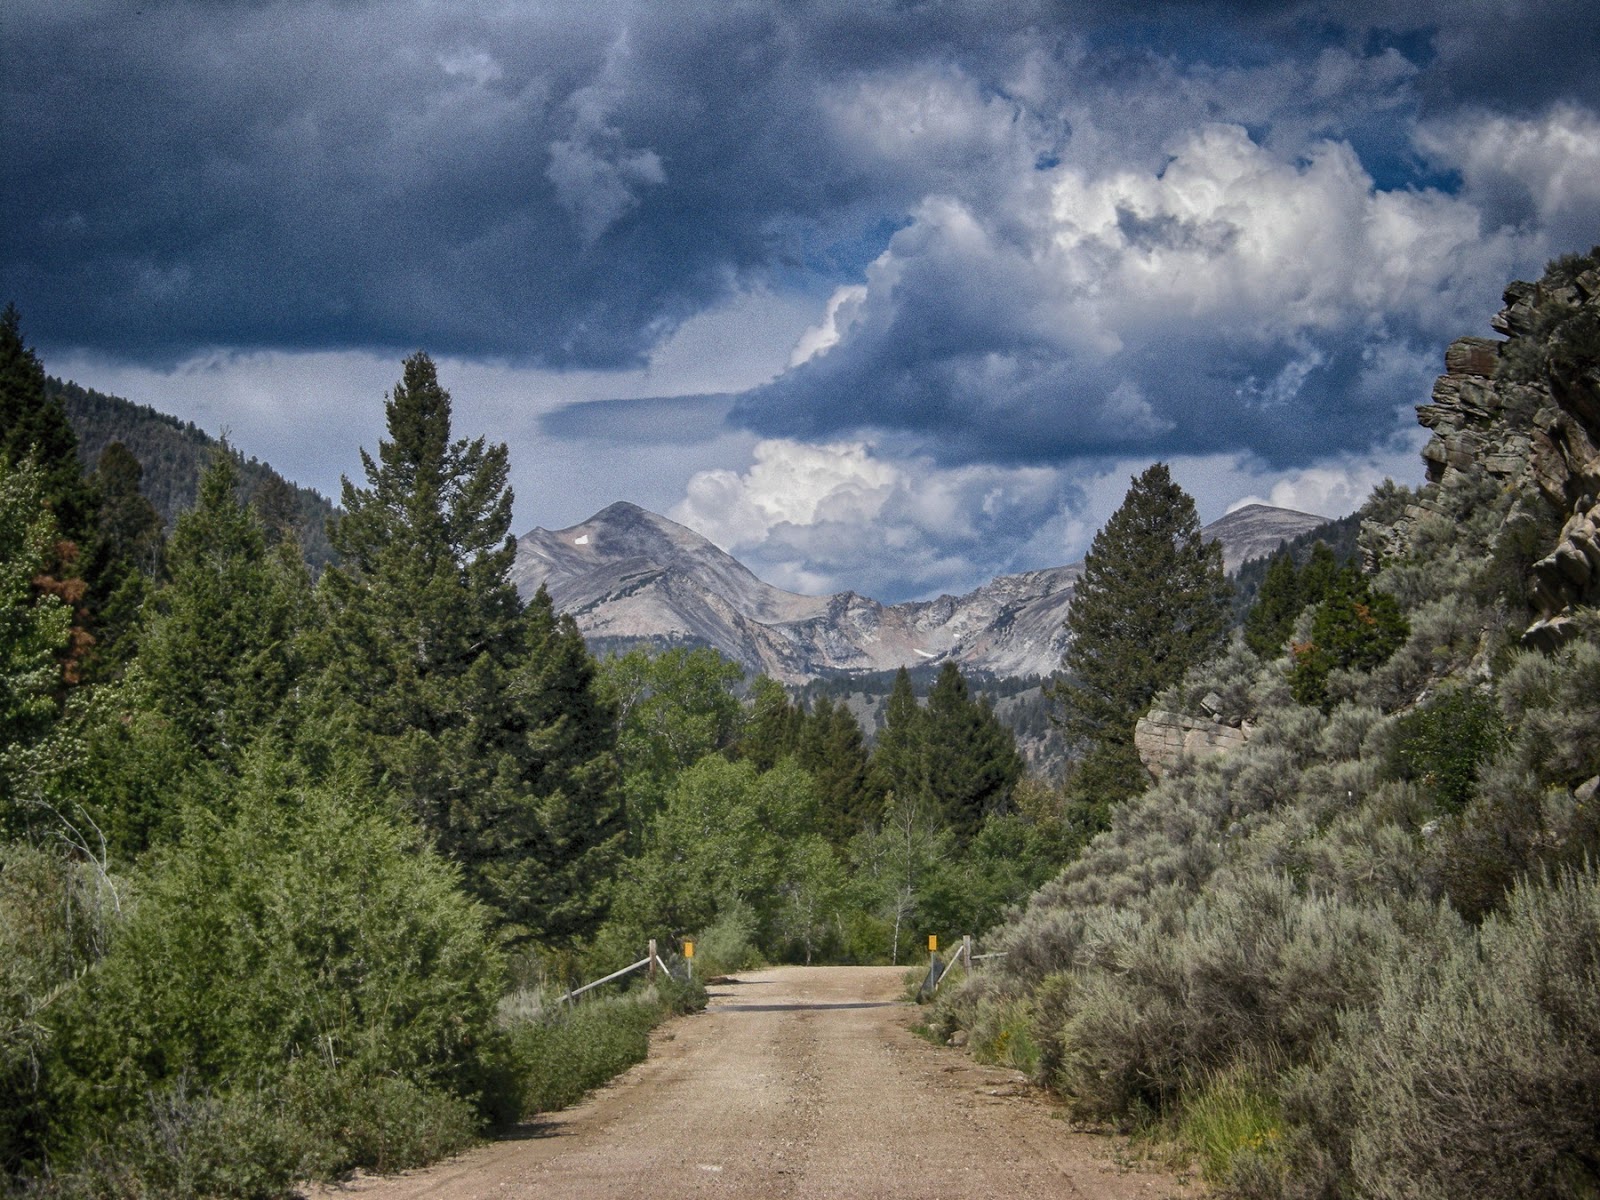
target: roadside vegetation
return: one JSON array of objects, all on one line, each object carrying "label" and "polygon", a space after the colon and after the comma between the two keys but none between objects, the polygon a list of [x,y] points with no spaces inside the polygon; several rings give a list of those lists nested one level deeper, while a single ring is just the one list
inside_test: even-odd
[{"label": "roadside vegetation", "polygon": [[[1600,651],[1592,609],[1577,608],[1559,648],[1528,649],[1519,637],[1531,621],[1527,566],[1554,547],[1556,497],[1457,467],[1418,492],[1380,487],[1362,511],[1364,572],[1321,552],[1281,557],[1266,570],[1241,635],[1154,698],[1155,707],[1251,729],[1244,747],[1179,768],[1110,811],[1108,828],[987,940],[1007,957],[942,995],[930,1023],[941,1037],[964,1028],[976,1054],[1017,1065],[1064,1098],[1072,1115],[1184,1143],[1218,1194],[1249,1198],[1594,1196],[1600,1193],[1600,763]],[[1593,339],[1542,357],[1513,341],[1500,379],[1593,398],[1600,372]],[[1591,316],[1596,255],[1553,263],[1551,296],[1588,270]],[[1559,360],[1566,384],[1529,366]]]}]

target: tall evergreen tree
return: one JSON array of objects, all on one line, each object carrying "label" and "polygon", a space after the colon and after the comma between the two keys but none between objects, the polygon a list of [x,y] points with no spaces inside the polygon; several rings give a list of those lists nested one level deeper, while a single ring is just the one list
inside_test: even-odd
[{"label": "tall evergreen tree", "polygon": [[511,678],[511,691],[518,704],[527,785],[536,799],[537,837],[521,851],[528,858],[513,874],[524,883],[520,892],[502,899],[521,927],[545,944],[565,945],[593,931],[607,913],[614,871],[625,847],[627,831],[616,748],[616,712],[599,694],[597,666],[570,614],[556,615],[547,592],[542,586],[525,610],[527,647]]},{"label": "tall evergreen tree", "polygon": [[43,365],[22,336],[19,312],[10,304],[0,316],[0,461],[15,466],[30,460],[37,468],[38,485],[58,532],[47,565],[34,576],[34,590],[56,596],[73,612],[73,621],[61,664],[64,683],[79,682],[83,661],[92,647],[91,621],[93,577],[87,573],[85,557],[95,530],[94,496],[84,479],[77,451],[77,439],[59,398],[47,390]]},{"label": "tall evergreen tree", "polygon": [[13,466],[30,457],[38,464],[42,489],[60,535],[82,548],[88,544],[93,531],[93,498],[83,478],[76,436],[59,399],[47,391],[45,369],[34,351],[25,342],[16,305],[8,305],[0,316],[0,458]]},{"label": "tall evergreen tree", "polygon": [[962,844],[974,836],[988,814],[1003,811],[1013,787],[1022,774],[1023,764],[1011,733],[1001,725],[988,705],[971,697],[966,680],[955,663],[945,663],[932,689],[924,716],[925,783],[935,809]]},{"label": "tall evergreen tree", "polygon": [[1158,691],[1179,681],[1189,667],[1220,645],[1227,626],[1229,587],[1223,572],[1220,545],[1204,543],[1193,501],[1172,479],[1165,464],[1155,463],[1133,481],[1123,503],[1093,540],[1066,619],[1070,640],[1063,658],[1064,675],[1050,691],[1060,705],[1060,724],[1084,756],[1077,778],[1079,790],[1092,789],[1096,801],[1107,804],[1134,794],[1149,781],[1131,744],[1135,724]]},{"label": "tall evergreen tree", "polygon": [[1282,650],[1303,605],[1300,589],[1300,574],[1288,548],[1281,548],[1271,560],[1261,584],[1255,603],[1246,616],[1243,627],[1245,641],[1256,654],[1269,658],[1274,657]]},{"label": "tall evergreen tree", "polygon": [[1313,544],[1306,566],[1297,569],[1293,556],[1287,549],[1281,550],[1271,561],[1256,599],[1244,622],[1244,637],[1251,649],[1266,659],[1275,657],[1282,652],[1300,613],[1328,597],[1339,585],[1342,570],[1333,551],[1325,542]]},{"label": "tall evergreen tree", "polygon": [[323,690],[364,742],[373,770],[463,869],[468,885],[499,912],[505,936],[562,941],[590,930],[605,907],[603,896],[557,894],[603,877],[615,857],[618,813],[609,774],[611,723],[593,694],[593,665],[569,624],[556,621],[545,599],[528,615],[508,575],[515,556],[506,446],[451,437],[451,401],[426,353],[412,354],[385,408],[389,438],[381,442],[377,460],[363,452],[366,488],[344,481],[341,519],[329,532],[341,562],[325,571],[320,590],[329,614]]},{"label": "tall evergreen tree", "polygon": [[143,468],[138,459],[120,442],[113,441],[103,451],[90,482],[96,501],[97,523],[90,554],[89,573],[98,581],[100,598],[95,615],[95,644],[89,659],[89,678],[100,680],[116,677],[136,652],[136,632],[144,604],[164,575],[165,539],[162,518],[140,489]]},{"label": "tall evergreen tree", "polygon": [[471,828],[469,785],[445,744],[466,727],[503,727],[508,702],[497,676],[518,657],[520,603],[509,577],[515,544],[509,533],[511,506],[506,447],[451,439],[451,404],[430,359],[421,352],[405,360],[403,377],[384,406],[390,438],[380,442],[378,460],[361,451],[367,487],[343,481],[343,516],[329,531],[341,563],[324,573],[321,589],[331,616],[326,684],[354,712],[359,727],[381,746],[377,756],[406,805],[449,844]]},{"label": "tall evergreen tree", "polygon": [[170,580],[152,599],[152,611],[138,661],[153,705],[170,721],[200,760],[236,764],[241,753],[261,732],[278,727],[284,704],[301,679],[300,629],[310,610],[310,582],[295,549],[268,550],[258,519],[238,497],[240,478],[232,453],[224,445],[202,479],[196,506],[179,518],[168,552]]},{"label": "tall evergreen tree", "polygon": [[868,781],[877,804],[884,804],[890,796],[921,795],[926,789],[926,764],[923,751],[924,737],[923,711],[916,698],[909,672],[902,666],[897,672],[885,707],[884,722],[873,749]]},{"label": "tall evergreen tree", "polygon": [[68,641],[71,612],[56,596],[38,593],[32,581],[50,558],[56,535],[53,519],[46,506],[40,471],[30,460],[14,467],[0,458],[0,839],[18,833],[24,822],[18,809],[17,780],[27,773],[26,750],[50,732],[60,714],[58,656]]},{"label": "tall evergreen tree", "polygon": [[846,703],[835,704],[825,693],[816,699],[811,713],[804,718],[799,740],[798,762],[815,779],[819,796],[819,831],[835,845],[842,847],[876,815],[867,789],[869,760],[861,728]]},{"label": "tall evergreen tree", "polygon": [[764,674],[756,677],[750,688],[750,710],[735,748],[738,757],[748,759],[761,771],[771,770],[783,757],[794,754],[798,748],[804,712],[791,701],[782,685]]}]

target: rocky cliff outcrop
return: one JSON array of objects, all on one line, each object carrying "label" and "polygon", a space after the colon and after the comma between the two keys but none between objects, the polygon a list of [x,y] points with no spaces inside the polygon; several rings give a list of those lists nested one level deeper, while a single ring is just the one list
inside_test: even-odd
[{"label": "rocky cliff outcrop", "polygon": [[[1548,650],[1566,640],[1581,612],[1600,603],[1600,268],[1596,253],[1559,260],[1539,283],[1514,282],[1505,292],[1505,306],[1490,324],[1506,339],[1461,338],[1446,351],[1446,373],[1436,381],[1430,404],[1419,407],[1419,419],[1434,435],[1422,452],[1430,481],[1449,485],[1458,476],[1487,476],[1522,496],[1507,520],[1533,521],[1536,527],[1561,526],[1558,534],[1529,570],[1526,589],[1533,612],[1523,641]],[[1404,540],[1408,520],[1403,520],[1390,537]],[[1425,500],[1407,516],[1413,522],[1428,507]]]},{"label": "rocky cliff outcrop", "polygon": [[1186,761],[1193,761],[1221,754],[1243,745],[1252,731],[1250,721],[1222,719],[1220,704],[1213,695],[1200,702],[1207,715],[1202,717],[1153,709],[1136,723],[1134,738],[1135,748],[1145,767],[1158,782]]}]

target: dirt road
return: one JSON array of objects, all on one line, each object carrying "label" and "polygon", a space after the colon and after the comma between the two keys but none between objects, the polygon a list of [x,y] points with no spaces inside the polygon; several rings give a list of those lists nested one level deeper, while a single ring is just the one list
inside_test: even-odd
[{"label": "dirt road", "polygon": [[1112,1140],[1074,1132],[1012,1072],[976,1066],[963,1053],[933,1046],[909,1032],[914,1010],[900,1002],[903,968],[784,968],[741,975],[736,982],[715,985],[707,1012],[672,1021],[656,1033],[650,1057],[576,1108],[542,1119],[516,1136],[405,1177],[363,1180],[323,1194],[378,1200],[464,1200],[495,1197],[699,1197],[1070,1198],[1126,1200],[1197,1195],[1170,1177],[1120,1167]]}]

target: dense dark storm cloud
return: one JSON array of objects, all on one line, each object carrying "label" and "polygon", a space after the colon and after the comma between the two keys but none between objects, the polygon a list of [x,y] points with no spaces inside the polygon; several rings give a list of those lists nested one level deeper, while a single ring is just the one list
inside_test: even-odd
[{"label": "dense dark storm cloud", "polygon": [[38,339],[159,357],[206,345],[435,347],[438,351],[560,364],[609,365],[633,360],[676,323],[750,276],[829,260],[836,247],[912,198],[906,182],[857,162],[818,127],[817,94],[841,73],[915,58],[948,39],[958,45],[979,25],[974,12],[914,22],[869,7],[709,6],[692,19],[661,5],[444,6],[401,3],[236,5],[24,4],[8,16],[5,114],[7,244],[0,283],[25,303]]},{"label": "dense dark storm cloud", "polygon": [[[934,463],[1059,464],[1081,458],[1240,451],[1286,466],[1391,436],[1433,370],[1444,339],[1481,329],[1505,280],[1600,230],[1598,8],[1582,0],[1463,5],[1452,0],[1280,3],[815,0],[811,3],[442,5],[415,0],[284,0],[279,4],[12,0],[5,23],[0,293],[19,304],[39,345],[161,365],[209,348],[410,350],[556,368],[636,365],[682,322],[746,288],[840,290],[806,358],[732,406],[732,421],[766,437],[816,440],[883,435]],[[618,442],[704,438],[722,400],[554,413],[546,432],[612,430]]]}]

